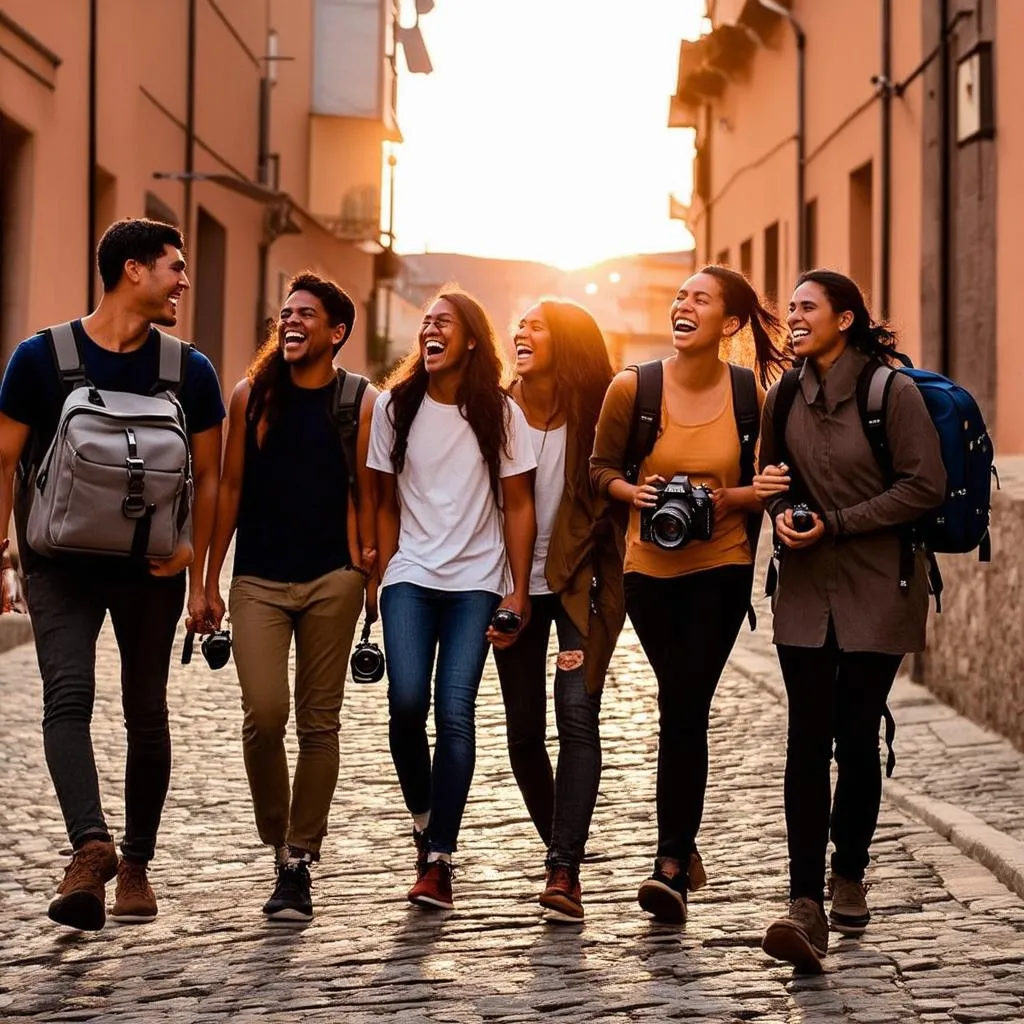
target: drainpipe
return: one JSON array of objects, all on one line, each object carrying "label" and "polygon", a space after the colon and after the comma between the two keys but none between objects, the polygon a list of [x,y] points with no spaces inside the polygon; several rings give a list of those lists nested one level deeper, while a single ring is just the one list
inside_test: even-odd
[{"label": "drainpipe", "polygon": [[892,180],[892,0],[881,0],[881,70],[879,83],[881,103],[880,181],[881,187],[880,215],[881,219],[880,246],[880,311],[883,321],[889,317],[891,292],[891,242],[892,238],[891,219]]},{"label": "drainpipe", "polygon": [[196,90],[195,86],[196,68],[197,5],[196,0],[189,0],[188,15],[187,63],[186,76],[186,130],[184,163],[185,175],[183,182],[183,229],[187,245],[192,223],[192,206],[193,202],[192,177],[194,171]]},{"label": "drainpipe", "polygon": [[86,262],[87,272],[87,307],[90,311],[95,307],[96,299],[95,279],[96,275],[94,250],[97,231],[96,205],[95,201],[97,185],[97,117],[98,98],[97,19],[98,0],[90,0],[89,8],[88,73],[88,110],[87,229],[88,257]]},{"label": "drainpipe", "polygon": [[760,6],[786,19],[794,34],[797,52],[797,64],[796,157],[796,179],[798,272],[806,271],[807,244],[806,229],[805,173],[806,127],[805,109],[806,87],[806,34],[790,10],[774,0],[758,0]]},{"label": "drainpipe", "polygon": [[940,206],[939,267],[940,271],[939,294],[940,343],[939,360],[939,370],[945,376],[949,376],[951,368],[952,301],[951,294],[952,219],[950,198],[951,188],[951,104],[950,100],[951,74],[949,47],[946,31],[949,15],[949,0],[939,0],[939,105],[940,117],[939,134],[940,172],[939,176]]}]

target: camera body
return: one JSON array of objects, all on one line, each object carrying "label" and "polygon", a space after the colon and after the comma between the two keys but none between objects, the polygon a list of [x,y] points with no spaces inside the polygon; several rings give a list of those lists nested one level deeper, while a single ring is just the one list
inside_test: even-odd
[{"label": "camera body", "polygon": [[386,663],[384,654],[378,645],[370,641],[370,629],[374,619],[366,618],[360,640],[355,647],[350,659],[350,668],[353,681],[362,684],[368,684],[380,681],[384,677]]},{"label": "camera body", "polygon": [[793,527],[794,532],[805,533],[811,531],[814,527],[814,517],[812,511],[806,503],[801,502],[793,506],[791,510]]},{"label": "camera body", "polygon": [[708,489],[701,485],[694,486],[686,474],[676,474],[666,483],[654,485],[659,492],[654,508],[642,509],[640,516],[640,539],[644,542],[653,543],[664,550],[676,550],[695,540],[706,541],[712,539],[714,516],[712,497]]},{"label": "camera body", "polygon": [[520,615],[508,608],[500,608],[495,611],[491,624],[494,629],[499,633],[511,635],[516,633],[521,626],[522,620]]},{"label": "camera body", "polygon": [[[211,633],[203,635],[200,644],[201,652],[211,670],[218,670],[224,667],[230,659],[232,644],[230,632],[226,630],[217,630]],[[182,654],[181,665],[188,665],[191,661],[193,652],[195,633],[190,631],[186,635]]]}]

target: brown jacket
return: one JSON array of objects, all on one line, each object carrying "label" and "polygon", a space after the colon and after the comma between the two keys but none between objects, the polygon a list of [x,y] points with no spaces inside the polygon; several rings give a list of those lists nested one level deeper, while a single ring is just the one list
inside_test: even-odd
[{"label": "brown jacket", "polygon": [[608,500],[597,496],[590,482],[586,461],[581,465],[578,449],[570,435],[566,450],[565,487],[555,520],[544,572],[551,590],[560,596],[564,609],[584,638],[584,665],[587,690],[593,695],[600,692],[625,616],[625,607],[622,582],[624,549],[622,526],[613,516]]},{"label": "brown jacket", "polygon": [[[900,653],[919,652],[924,646],[928,605],[927,564],[919,551],[908,591],[899,589],[900,528],[941,504],[946,484],[938,437],[916,385],[905,375],[895,374],[888,397],[886,431],[896,482],[886,491],[881,472],[864,431],[856,399],[856,383],[869,357],[849,347],[820,381],[812,364],[805,362],[785,432],[786,447],[804,493],[777,498],[768,509],[771,519],[801,498],[824,517],[827,533],[817,544],[802,550],[783,549],[778,588],[773,601],[775,644],[815,648],[824,645],[829,618],[833,620],[839,647],[844,651]],[[761,434],[760,467],[779,462],[773,419],[778,385],[766,397]]]}]

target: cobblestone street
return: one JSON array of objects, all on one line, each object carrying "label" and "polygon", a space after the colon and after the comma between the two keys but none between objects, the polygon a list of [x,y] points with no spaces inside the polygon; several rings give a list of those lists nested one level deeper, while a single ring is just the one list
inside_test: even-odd
[{"label": "cobblestone street", "polygon": [[[624,633],[603,703],[604,772],[583,881],[587,918],[582,928],[542,924],[537,903],[544,857],[509,771],[496,674],[489,663],[478,703],[479,759],[458,853],[455,913],[438,917],[412,909],[403,897],[413,878],[409,827],[387,749],[385,685],[349,686],[343,710],[341,772],[323,862],[314,872],[315,921],[303,930],[266,926],[258,912],[272,885],[271,857],[256,840],[240,748],[238,691],[231,668],[212,674],[202,661],[173,669],[171,692],[174,773],[152,878],[160,903],[160,917],[150,926],[108,926],[98,934],[67,933],[49,922],[44,911],[60,874],[66,839],[41,750],[39,681],[30,644],[0,655],[3,704],[0,713],[0,822],[10,844],[0,875],[0,1019],[15,1021],[247,1022],[344,1021],[406,1022],[621,1021],[653,1020],[795,1022],[1009,1021],[1024,1018],[1024,902],[976,862],[886,798],[870,870],[873,923],[861,941],[832,937],[824,977],[800,978],[760,953],[762,929],[784,906],[786,854],[781,800],[786,715],[773,686],[756,681],[772,672],[769,623],[744,637],[718,692],[712,723],[710,787],[700,844],[711,884],[691,899],[689,923],[681,930],[651,925],[635,903],[636,884],[650,871],[654,841],[653,798],[657,716],[652,679],[631,631]],[[94,731],[105,803],[113,827],[120,828],[123,751],[115,647],[104,630]],[[900,786],[912,790],[934,768],[960,780],[935,794],[984,814],[987,794],[970,789],[979,751],[954,764],[908,724],[897,736]],[[1024,776],[1024,758],[1001,747],[996,770],[1011,790]],[[1020,804],[1014,820],[992,822],[1020,835]],[[937,711],[947,730],[964,720]]]}]

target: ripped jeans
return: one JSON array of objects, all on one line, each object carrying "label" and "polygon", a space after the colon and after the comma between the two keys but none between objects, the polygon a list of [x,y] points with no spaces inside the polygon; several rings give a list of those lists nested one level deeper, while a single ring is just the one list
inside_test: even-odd
[{"label": "ripped jeans", "polygon": [[[583,640],[555,594],[531,597],[532,615],[525,629],[511,648],[494,652],[504,701],[511,766],[534,825],[548,849],[548,864],[576,867],[582,860],[597,796],[602,763],[599,729],[600,695],[586,692],[582,652]],[[554,682],[554,705],[559,744],[557,768],[554,774],[546,746],[547,702],[547,652],[552,623],[557,630],[558,652]]]}]

